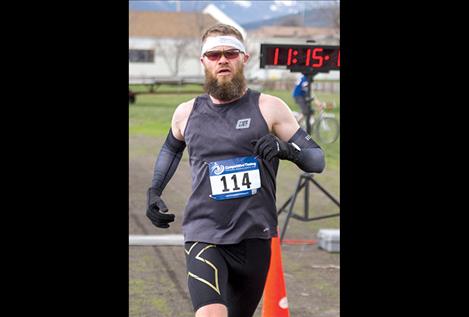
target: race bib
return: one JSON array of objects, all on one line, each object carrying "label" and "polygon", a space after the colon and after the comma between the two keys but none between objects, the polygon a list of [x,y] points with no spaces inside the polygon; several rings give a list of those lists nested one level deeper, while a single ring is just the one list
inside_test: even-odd
[{"label": "race bib", "polygon": [[216,200],[223,200],[250,196],[256,194],[261,185],[258,162],[256,158],[252,156],[246,156],[248,157],[243,157],[219,161],[209,163],[209,172],[211,188],[212,193],[210,197]]}]

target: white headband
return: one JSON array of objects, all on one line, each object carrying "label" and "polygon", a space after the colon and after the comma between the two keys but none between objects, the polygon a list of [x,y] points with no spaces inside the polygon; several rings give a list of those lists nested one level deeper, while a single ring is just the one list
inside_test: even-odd
[{"label": "white headband", "polygon": [[227,46],[231,46],[237,49],[238,49],[244,53],[246,52],[246,50],[243,44],[236,38],[232,36],[217,36],[213,37],[208,37],[205,43],[202,48],[201,53],[201,57],[206,52],[214,48],[214,47],[226,45]]}]

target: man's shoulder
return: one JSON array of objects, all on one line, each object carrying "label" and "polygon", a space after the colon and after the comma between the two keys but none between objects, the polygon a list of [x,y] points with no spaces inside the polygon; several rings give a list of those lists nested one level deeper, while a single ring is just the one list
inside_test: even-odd
[{"label": "man's shoulder", "polygon": [[177,106],[174,112],[174,116],[177,117],[187,117],[190,113],[192,110],[196,98],[193,98],[189,100],[184,102],[183,102]]},{"label": "man's shoulder", "polygon": [[179,106],[184,107],[190,106],[193,105],[197,97],[195,97],[187,101],[181,103]]},{"label": "man's shoulder", "polygon": [[280,98],[272,95],[261,93],[259,99],[259,105],[262,106],[260,107],[265,106],[273,107],[284,106],[286,103]]},{"label": "man's shoulder", "polygon": [[259,108],[262,114],[271,127],[275,123],[282,118],[280,117],[286,116],[290,110],[288,105],[280,98],[272,95],[266,94],[261,94],[259,100]]},{"label": "man's shoulder", "polygon": [[180,104],[179,104],[177,108],[192,108],[196,100],[196,99],[203,100],[208,98],[208,96],[206,93],[197,96],[187,101],[183,102]]},{"label": "man's shoulder", "polygon": [[194,104],[197,97],[195,97],[187,101],[183,102],[177,106],[176,110],[179,109],[183,110],[185,109],[192,108]]}]

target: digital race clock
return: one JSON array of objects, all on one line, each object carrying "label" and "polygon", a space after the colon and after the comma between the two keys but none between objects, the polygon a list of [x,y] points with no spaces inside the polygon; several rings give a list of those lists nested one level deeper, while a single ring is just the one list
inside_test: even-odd
[{"label": "digital race clock", "polygon": [[293,72],[328,72],[331,70],[340,70],[340,46],[320,45],[296,44],[289,45],[287,44],[261,44],[260,53],[260,68],[272,68],[289,69]]}]

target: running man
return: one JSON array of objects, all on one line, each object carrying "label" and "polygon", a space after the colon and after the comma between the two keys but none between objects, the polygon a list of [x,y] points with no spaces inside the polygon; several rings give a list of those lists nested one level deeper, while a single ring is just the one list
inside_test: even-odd
[{"label": "running man", "polygon": [[276,191],[276,176],[280,159],[293,161],[301,170],[311,173],[321,173],[325,166],[324,153],[305,131],[300,128],[288,106],[279,98],[252,90],[247,87],[243,69],[249,59],[240,32],[229,25],[217,24],[203,33],[200,60],[205,70],[205,94],[181,104],[175,110],[169,132],[156,161],[152,183],[148,191],[147,216],[157,228],[168,228],[175,218],[174,214],[167,213],[168,209],[161,196],[166,185],[174,174],[186,145],[189,153],[189,161],[192,173],[192,191],[185,209],[182,226],[184,237],[189,291],[196,317],[249,317],[253,315],[262,295],[269,267],[271,238],[277,235]]}]

